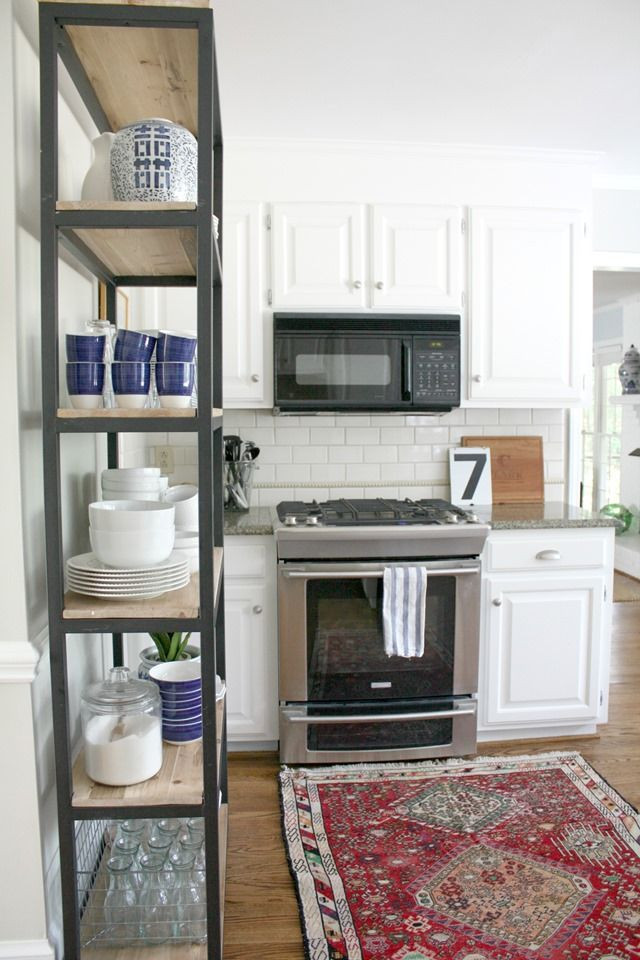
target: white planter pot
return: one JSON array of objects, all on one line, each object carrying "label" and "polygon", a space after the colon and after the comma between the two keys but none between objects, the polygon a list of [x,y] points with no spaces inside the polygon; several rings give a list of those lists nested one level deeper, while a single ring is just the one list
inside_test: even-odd
[{"label": "white planter pot", "polygon": [[194,136],[185,128],[166,120],[148,119],[126,126],[116,134],[111,150],[111,173],[114,199],[124,201],[172,201],[197,202],[197,142]]}]

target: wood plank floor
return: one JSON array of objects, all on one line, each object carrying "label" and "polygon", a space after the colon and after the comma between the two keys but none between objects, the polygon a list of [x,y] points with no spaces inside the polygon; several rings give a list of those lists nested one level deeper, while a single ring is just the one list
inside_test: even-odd
[{"label": "wood plank floor", "polygon": [[[279,803],[276,781],[279,765],[276,754],[235,754],[229,762],[229,845],[225,916],[225,960],[304,960],[304,956],[295,893],[287,865],[281,837]],[[614,604],[612,665],[609,722],[595,737],[483,744],[480,751],[485,754],[515,754],[567,749],[577,750],[633,805],[640,807],[640,609],[640,603]]]}]

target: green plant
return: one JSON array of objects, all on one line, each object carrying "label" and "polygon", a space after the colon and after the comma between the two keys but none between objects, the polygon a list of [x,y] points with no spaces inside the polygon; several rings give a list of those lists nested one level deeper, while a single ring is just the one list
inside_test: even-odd
[{"label": "green plant", "polygon": [[176,661],[181,659],[191,634],[190,632],[183,636],[182,632],[167,633],[159,632],[149,634],[156,646],[159,659],[164,662]]}]

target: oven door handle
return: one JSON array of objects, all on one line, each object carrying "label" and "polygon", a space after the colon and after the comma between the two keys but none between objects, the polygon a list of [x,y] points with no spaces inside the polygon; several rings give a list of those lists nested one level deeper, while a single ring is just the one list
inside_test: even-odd
[{"label": "oven door handle", "polygon": [[[296,579],[355,579],[382,578],[385,570],[365,571],[346,571],[342,572],[336,571],[308,571],[288,570],[284,569],[280,571],[285,578]],[[427,567],[427,576],[454,576],[471,574],[478,575],[479,567],[471,568],[453,568],[432,570]]]},{"label": "oven door handle", "polygon": [[441,711],[430,711],[410,713],[395,713],[370,715],[328,716],[309,716],[305,714],[292,714],[284,711],[285,719],[291,722],[309,724],[334,724],[367,723],[400,722],[410,720],[425,720],[454,718],[467,715],[476,715],[475,706],[461,709],[453,709]]}]

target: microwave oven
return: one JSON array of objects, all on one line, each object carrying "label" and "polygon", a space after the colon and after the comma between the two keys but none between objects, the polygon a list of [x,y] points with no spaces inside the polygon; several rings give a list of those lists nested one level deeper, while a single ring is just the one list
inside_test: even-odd
[{"label": "microwave oven", "polygon": [[274,412],[280,413],[365,412],[371,411],[445,413],[460,405],[460,317],[453,315],[340,314],[274,313]]}]

